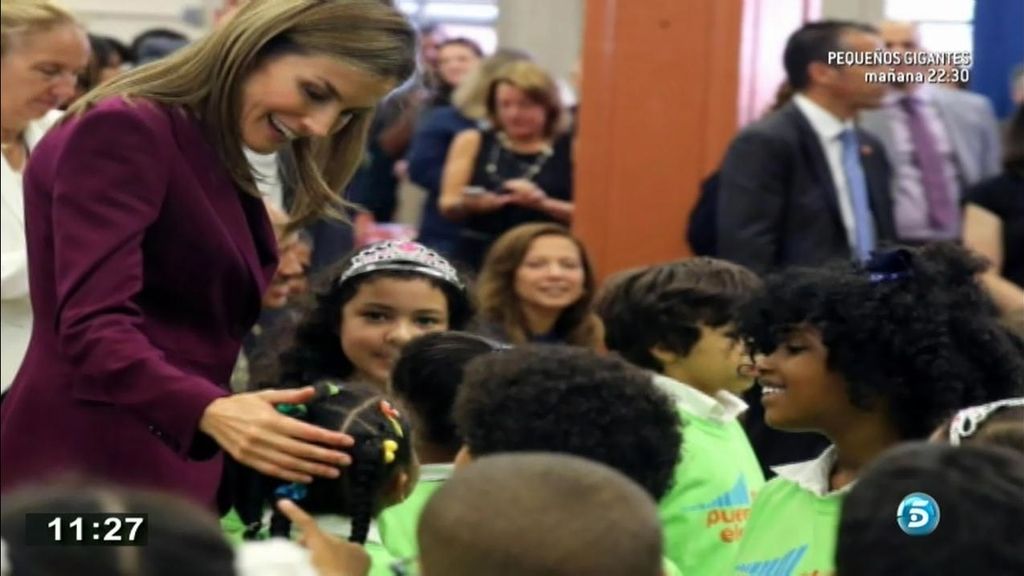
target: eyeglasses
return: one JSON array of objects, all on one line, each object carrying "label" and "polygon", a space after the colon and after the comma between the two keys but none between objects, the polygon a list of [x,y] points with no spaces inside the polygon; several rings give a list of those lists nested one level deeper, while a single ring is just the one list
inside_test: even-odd
[{"label": "eyeglasses", "polygon": [[409,557],[395,561],[390,564],[390,568],[392,576],[418,576],[418,568],[417,557]]}]

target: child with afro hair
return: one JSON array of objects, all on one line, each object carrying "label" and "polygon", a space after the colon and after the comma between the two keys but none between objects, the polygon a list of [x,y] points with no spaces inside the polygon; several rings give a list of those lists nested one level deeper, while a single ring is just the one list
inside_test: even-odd
[{"label": "child with afro hair", "polygon": [[1019,341],[998,323],[994,305],[975,280],[985,264],[956,245],[936,244],[912,250],[901,249],[875,254],[869,262],[832,265],[817,269],[793,269],[767,279],[763,290],[741,311],[738,329],[759,356],[756,368],[767,425],[787,431],[817,431],[828,437],[833,444],[815,460],[775,468],[779,476],[768,482],[756,499],[741,542],[736,573],[761,574],[767,566],[788,566],[793,574],[828,573],[834,570],[835,539],[843,497],[863,470],[889,448],[903,441],[927,438],[942,421],[960,408],[1018,395],[1024,383],[1024,362]]}]

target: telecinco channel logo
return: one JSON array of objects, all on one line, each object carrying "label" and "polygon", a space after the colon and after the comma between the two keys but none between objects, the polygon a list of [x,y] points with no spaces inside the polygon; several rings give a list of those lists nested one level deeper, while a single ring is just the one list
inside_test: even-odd
[{"label": "telecinco channel logo", "polygon": [[897,522],[901,530],[905,533],[912,536],[922,536],[930,534],[936,530],[940,520],[940,509],[936,501],[930,495],[920,492],[915,492],[904,497],[897,510]]}]

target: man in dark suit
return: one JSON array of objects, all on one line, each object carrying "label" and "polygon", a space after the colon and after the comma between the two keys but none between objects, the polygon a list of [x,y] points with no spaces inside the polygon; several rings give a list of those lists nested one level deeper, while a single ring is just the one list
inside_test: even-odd
[{"label": "man in dark suit", "polygon": [[867,82],[866,73],[879,70],[875,66],[830,64],[838,53],[861,56],[882,48],[882,41],[872,27],[850,22],[825,21],[807,24],[789,38],[783,58],[789,82],[796,92],[792,102],[744,129],[731,144],[721,169],[717,225],[719,255],[761,273],[791,265],[816,266],[834,258],[867,257],[875,247],[895,237],[889,188],[890,174],[885,154],[878,141],[853,125],[858,110],[879,106],[887,90],[883,84]]}]

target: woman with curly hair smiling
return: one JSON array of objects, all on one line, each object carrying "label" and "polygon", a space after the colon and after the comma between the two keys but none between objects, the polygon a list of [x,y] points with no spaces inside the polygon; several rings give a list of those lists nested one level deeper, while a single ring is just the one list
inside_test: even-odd
[{"label": "woman with curly hair smiling", "polygon": [[795,269],[767,279],[764,288],[741,312],[738,330],[759,358],[757,369],[767,425],[786,431],[813,431],[825,435],[833,444],[816,460],[775,468],[779,476],[768,483],[755,500],[740,547],[736,572],[757,575],[768,565],[789,567],[785,574],[828,573],[834,570],[835,539],[842,499],[860,473],[886,449],[905,440],[926,438],[942,420],[959,408],[1021,394],[1024,378],[1021,342],[997,323],[994,306],[974,279],[985,264],[954,245],[936,244],[913,250],[898,250],[875,255],[868,264],[837,265],[820,269]]}]

